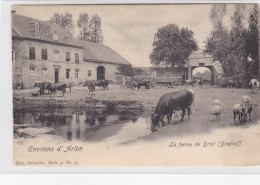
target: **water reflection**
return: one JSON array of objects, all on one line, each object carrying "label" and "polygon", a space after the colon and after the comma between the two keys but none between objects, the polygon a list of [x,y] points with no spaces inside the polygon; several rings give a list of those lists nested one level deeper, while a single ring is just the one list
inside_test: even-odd
[{"label": "water reflection", "polygon": [[142,118],[142,113],[135,111],[125,111],[109,112],[105,110],[85,110],[63,109],[48,109],[44,110],[40,109],[34,109],[32,110],[28,110],[14,111],[14,124],[31,124],[32,127],[40,128],[41,127],[48,127],[55,128],[55,134],[61,136],[65,138],[69,141],[77,140],[88,141],[101,141],[116,136],[122,140],[126,140],[128,136],[134,137],[138,137],[146,134],[150,132],[149,127],[150,129],[149,123],[147,123],[146,119]]}]

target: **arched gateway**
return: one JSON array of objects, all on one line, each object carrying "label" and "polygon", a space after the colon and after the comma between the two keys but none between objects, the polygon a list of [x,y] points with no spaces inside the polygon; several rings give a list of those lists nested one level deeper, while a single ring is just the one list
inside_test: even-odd
[{"label": "arched gateway", "polygon": [[190,80],[194,78],[193,73],[192,75],[193,71],[197,68],[200,69],[205,68],[209,69],[206,71],[210,71],[209,76],[210,74],[210,83],[214,84],[215,80],[214,72],[213,59],[210,55],[203,54],[202,52],[193,52],[188,59],[188,79]]}]

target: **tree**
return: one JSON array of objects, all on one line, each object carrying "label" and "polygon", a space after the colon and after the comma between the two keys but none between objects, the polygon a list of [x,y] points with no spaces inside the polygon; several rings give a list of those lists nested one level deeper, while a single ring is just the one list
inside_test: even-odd
[{"label": "tree", "polygon": [[189,57],[192,52],[197,50],[198,48],[196,41],[193,38],[193,32],[187,28],[178,29],[180,28],[175,24],[169,24],[166,26],[158,29],[158,30],[154,37],[153,47],[153,51],[150,55],[151,63],[156,66],[163,67],[181,67],[185,66],[187,58]]},{"label": "tree", "polygon": [[53,17],[51,17],[51,22],[52,22],[65,28],[66,29],[68,33],[72,34],[74,30],[73,31],[74,27],[73,24],[72,15],[71,13],[65,12],[65,14],[54,13]]},{"label": "tree", "polygon": [[230,36],[227,27],[224,25],[223,20],[224,15],[225,17],[226,11],[226,5],[224,4],[214,4],[211,9],[211,11],[210,18],[213,26],[213,30],[211,32],[210,36],[207,38],[206,45],[204,52],[209,54],[212,55],[213,59],[221,62],[225,74],[230,74],[232,70],[232,68],[230,68],[231,64],[230,66],[231,61],[229,60],[230,44]]},{"label": "tree", "polygon": [[236,4],[235,7],[234,14],[231,18],[231,27],[230,36],[231,40],[230,45],[230,55],[233,56],[232,61],[233,59],[232,66],[232,74],[234,75],[238,75],[245,72],[245,59],[247,58],[246,53],[246,39],[247,31],[245,28],[245,20],[246,8],[247,8],[245,4]]},{"label": "tree", "polygon": [[[227,28],[223,23],[223,18],[227,8],[223,5],[220,6],[216,4],[212,6],[211,13],[211,19],[213,26],[213,30],[211,33],[209,38],[207,38],[206,45],[204,52],[212,55],[214,59],[220,61],[222,64],[224,72],[227,76],[232,76],[237,75],[241,72],[243,72],[245,68],[244,64],[244,60],[246,57],[245,48],[246,32],[244,24],[245,20],[245,14],[246,6],[243,4],[236,4],[233,16],[231,18],[231,28],[230,33]],[[215,14],[217,18],[213,18]]]},{"label": "tree", "polygon": [[92,15],[92,18],[90,22],[89,29],[90,27],[90,36],[89,41],[92,42],[97,43],[101,43],[102,45],[103,39],[101,27],[101,20],[99,16],[98,15],[94,15],[93,17]]},{"label": "tree", "polygon": [[246,71],[250,72],[249,73],[249,78],[253,78],[254,76],[259,75],[258,68],[259,70],[259,43],[258,39],[259,31],[259,26],[258,22],[259,10],[258,4],[253,4],[253,7],[251,13],[250,11],[249,20],[249,25],[246,42],[246,56],[250,57],[252,58],[251,62],[249,58],[249,60],[247,60],[246,67]]},{"label": "tree", "polygon": [[210,19],[211,19],[213,26],[213,28],[214,30],[221,29],[224,27],[223,20],[224,16],[226,13],[226,4],[214,4],[211,9]]},{"label": "tree", "polygon": [[78,28],[79,26],[80,32],[78,38],[81,40],[85,41],[89,41],[90,39],[90,34],[91,34],[89,26],[89,18],[88,14],[84,12],[85,13],[80,13],[78,23],[77,21],[78,25]]},{"label": "tree", "polygon": [[128,65],[121,65],[117,67],[118,70],[120,74],[127,77],[131,77],[137,75],[141,75],[145,72],[143,70],[136,68],[134,68]]}]

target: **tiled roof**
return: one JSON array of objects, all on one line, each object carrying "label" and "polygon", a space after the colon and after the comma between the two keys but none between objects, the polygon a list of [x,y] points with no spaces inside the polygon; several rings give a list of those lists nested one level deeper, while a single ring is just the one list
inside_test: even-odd
[{"label": "tiled roof", "polygon": [[84,47],[84,59],[85,61],[96,62],[101,62],[117,64],[131,65],[129,62],[116,52],[110,48],[104,45],[96,43],[94,43],[86,41],[78,41],[78,43]]},{"label": "tiled roof", "polygon": [[[21,37],[31,39],[36,39],[40,41],[46,42],[47,41],[58,44],[65,44],[69,46],[75,46],[79,47],[83,49],[84,47],[84,60],[91,62],[97,62],[117,64],[122,64],[131,65],[130,63],[116,52],[110,48],[106,46],[100,44],[84,41],[80,41],[72,38],[68,32],[62,27],[56,24],[49,21],[43,21],[24,16],[16,14],[13,15],[12,30],[12,37]],[[35,23],[38,22],[39,24],[40,37],[38,38],[35,37]],[[58,36],[58,40],[53,40],[52,34],[50,32],[50,27],[53,26],[53,30]],[[68,37],[71,37],[71,43],[67,42]]]},{"label": "tiled roof", "polygon": [[[67,39],[71,37],[69,33],[62,27],[56,24],[49,21],[43,21],[24,16],[16,14],[14,14],[12,20],[12,28],[14,35],[11,36],[15,36],[19,35],[21,37],[31,39],[36,39],[40,41],[47,41],[58,44],[64,44],[74,46],[83,47],[79,45],[78,45],[75,39],[71,38],[71,44],[70,42],[69,44]],[[38,39],[35,35],[36,28],[35,30],[35,23],[38,22],[39,24],[39,37]],[[53,28],[53,32],[57,34],[58,35],[58,39],[57,40],[53,40],[53,35],[50,31],[50,30],[51,25]]]}]

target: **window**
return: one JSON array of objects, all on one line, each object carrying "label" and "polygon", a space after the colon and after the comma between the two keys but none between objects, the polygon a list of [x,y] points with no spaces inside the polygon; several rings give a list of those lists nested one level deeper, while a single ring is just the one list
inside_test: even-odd
[{"label": "window", "polygon": [[35,29],[38,30],[39,30],[39,26],[40,27],[38,22],[35,22]]},{"label": "window", "polygon": [[47,68],[42,68],[42,78],[47,78]]},{"label": "window", "polygon": [[88,70],[88,76],[91,76],[92,75],[92,71],[90,70]]},{"label": "window", "polygon": [[58,36],[55,32],[53,35],[53,40],[58,40]]},{"label": "window", "polygon": [[35,67],[30,67],[30,76],[31,78],[35,78]]},{"label": "window", "polygon": [[12,62],[15,63],[15,51],[16,50],[12,49]]},{"label": "window", "polygon": [[70,52],[66,52],[66,61],[70,61],[71,59]]},{"label": "window", "polygon": [[44,60],[48,60],[47,51],[47,49],[42,49],[42,59]]},{"label": "window", "polygon": [[38,38],[40,37],[40,33],[39,30],[36,30],[35,33],[35,37]]},{"label": "window", "polygon": [[79,54],[77,53],[75,53],[75,63],[78,64],[79,62]]},{"label": "window", "polygon": [[79,74],[79,69],[76,69],[75,72],[75,78],[78,78]]},{"label": "window", "polygon": [[29,50],[29,60],[35,60],[35,47],[30,47]]},{"label": "window", "polygon": [[59,61],[59,50],[54,50],[54,61]]},{"label": "window", "polygon": [[53,33],[54,31],[53,26],[50,26],[50,33]]},{"label": "window", "polygon": [[66,78],[69,79],[70,77],[70,69],[66,69]]}]

